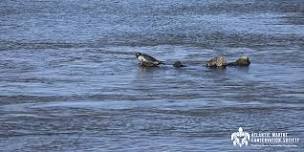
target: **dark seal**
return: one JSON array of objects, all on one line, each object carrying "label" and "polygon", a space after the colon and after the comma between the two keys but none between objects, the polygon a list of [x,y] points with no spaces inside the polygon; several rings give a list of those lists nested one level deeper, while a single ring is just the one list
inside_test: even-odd
[{"label": "dark seal", "polygon": [[162,61],[158,60],[151,56],[150,55],[138,52],[136,52],[136,54],[135,54],[137,59],[138,59],[140,65],[146,67],[156,67],[160,65],[161,64],[165,64]]},{"label": "dark seal", "polygon": [[246,56],[242,56],[234,62],[229,63],[228,66],[249,66],[251,63],[250,59],[248,59],[250,58]]},{"label": "dark seal", "polygon": [[176,68],[186,67],[184,64],[183,65],[181,61],[177,61],[175,62],[174,62],[173,66]]}]

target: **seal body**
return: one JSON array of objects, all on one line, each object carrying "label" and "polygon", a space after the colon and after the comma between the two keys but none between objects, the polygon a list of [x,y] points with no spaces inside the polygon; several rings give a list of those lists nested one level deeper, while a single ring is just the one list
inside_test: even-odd
[{"label": "seal body", "polygon": [[163,62],[158,60],[151,56],[150,55],[138,52],[135,54],[137,59],[138,59],[140,65],[146,67],[156,67],[160,65],[160,64],[164,64]]},{"label": "seal body", "polygon": [[207,67],[214,68],[223,68],[227,65],[226,62],[225,57],[223,56],[218,56],[216,57],[215,57],[211,59],[207,62]]},{"label": "seal body", "polygon": [[246,56],[242,56],[234,62],[228,63],[228,66],[249,66],[251,63],[250,59],[248,59],[250,58]]},{"label": "seal body", "polygon": [[235,61],[236,65],[241,66],[249,66],[251,62],[250,61],[249,57],[245,56],[241,56],[237,61],[236,59],[236,63]]}]

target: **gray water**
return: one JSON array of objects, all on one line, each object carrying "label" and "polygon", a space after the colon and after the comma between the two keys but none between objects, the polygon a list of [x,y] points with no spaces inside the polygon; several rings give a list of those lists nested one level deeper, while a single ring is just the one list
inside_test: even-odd
[{"label": "gray water", "polygon": [[[304,2],[300,0],[255,0],[241,1],[219,0],[213,1],[183,0],[128,0],[124,1],[100,0],[83,1],[77,0],[1,0],[0,7],[0,151],[64,151],[68,152],[83,151],[251,151],[259,150],[276,151],[303,151],[304,129],[304,52]],[[249,146],[240,148],[234,147],[230,139],[231,133],[236,132],[240,126],[247,132],[288,132],[290,136],[300,138],[300,142],[294,147],[259,147]],[[205,62],[216,55],[225,55],[230,62],[242,55],[248,55],[252,61],[251,66],[242,68],[209,69],[204,66]],[[176,69],[168,65],[157,68],[142,68],[138,66],[134,53],[136,51],[145,52],[169,63],[180,60],[189,66],[182,69]]]}]

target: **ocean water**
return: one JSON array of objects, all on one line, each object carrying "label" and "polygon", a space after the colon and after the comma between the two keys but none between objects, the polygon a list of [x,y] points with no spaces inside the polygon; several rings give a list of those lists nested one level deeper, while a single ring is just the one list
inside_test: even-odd
[{"label": "ocean water", "polygon": [[[304,127],[304,2],[300,0],[249,0],[245,1],[217,0],[209,1],[187,0],[157,0],[153,1],[141,0],[92,0],[88,1],[74,0],[0,0],[0,151],[10,152],[17,151],[63,151],[67,152],[86,151],[264,151],[303,151]],[[237,147],[232,145],[231,134],[237,131],[240,126],[247,132],[288,132],[290,137],[300,138],[300,142],[293,147],[279,146],[253,146]],[[223,69],[209,69],[205,67],[206,61],[217,55],[225,55],[230,62],[242,55],[248,55],[253,63],[248,67],[234,67]],[[169,65],[162,66],[158,68],[140,68],[133,52],[137,51],[143,52],[170,63],[179,60],[187,64],[186,68],[176,69]]]}]

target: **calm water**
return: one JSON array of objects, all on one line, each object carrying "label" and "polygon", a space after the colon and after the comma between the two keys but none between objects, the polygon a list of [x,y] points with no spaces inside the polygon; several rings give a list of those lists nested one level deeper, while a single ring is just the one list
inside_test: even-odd
[{"label": "calm water", "polygon": [[[206,1],[190,0],[129,0],[125,1],[99,0],[84,1],[76,0],[1,0],[0,7],[0,151],[65,151],[69,152],[82,151],[240,151],[248,150],[291,151],[303,151],[304,131],[304,2],[300,0],[231,1],[227,0]],[[301,138],[296,147],[256,147],[250,146],[239,148],[233,146],[230,140],[231,133],[236,132],[239,127],[243,127],[246,132],[288,132],[290,136]],[[203,66],[208,59],[221,54],[226,55],[229,61],[233,61],[243,54],[251,57],[252,63],[249,68],[228,68],[224,70],[209,69]],[[170,63],[179,60],[189,66],[180,70],[169,66],[146,69],[138,66],[134,55],[135,51],[145,52]]]}]

